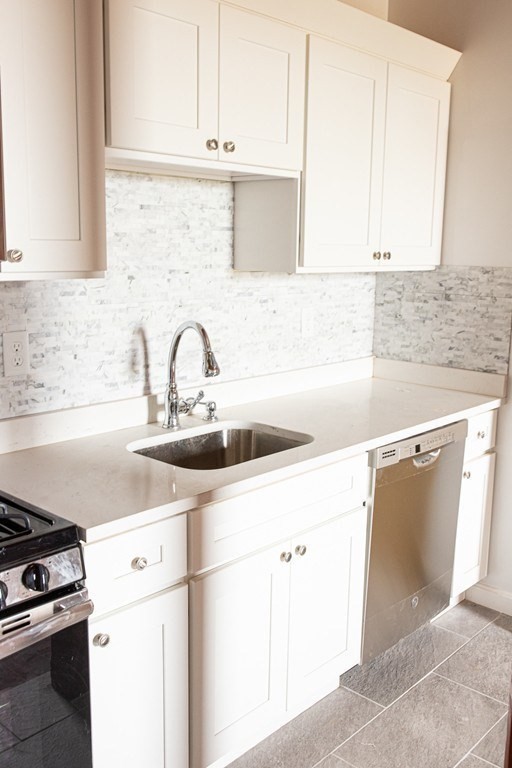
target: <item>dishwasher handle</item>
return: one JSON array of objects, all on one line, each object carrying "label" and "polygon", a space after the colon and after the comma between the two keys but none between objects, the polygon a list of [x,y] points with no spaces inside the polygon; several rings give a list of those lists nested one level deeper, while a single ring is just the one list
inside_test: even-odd
[{"label": "dishwasher handle", "polygon": [[415,467],[419,469],[425,468],[432,465],[437,461],[439,457],[441,452],[441,448],[438,449],[414,458],[412,460]]}]

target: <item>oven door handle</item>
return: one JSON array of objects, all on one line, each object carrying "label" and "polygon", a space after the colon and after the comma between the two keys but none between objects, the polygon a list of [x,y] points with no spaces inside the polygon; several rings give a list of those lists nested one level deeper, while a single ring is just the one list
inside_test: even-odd
[{"label": "oven door handle", "polygon": [[94,607],[85,588],[78,592],[54,602],[52,615],[36,623],[23,627],[9,635],[4,635],[0,640],[0,659],[9,656],[82,621],[86,620],[93,611]]}]

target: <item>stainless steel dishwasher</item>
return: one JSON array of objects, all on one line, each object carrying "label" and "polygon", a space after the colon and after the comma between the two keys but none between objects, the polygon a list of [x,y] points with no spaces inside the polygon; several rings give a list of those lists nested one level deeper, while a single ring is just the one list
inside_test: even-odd
[{"label": "stainless steel dishwasher", "polygon": [[373,450],[369,455],[369,465],[373,473],[370,535],[362,661],[369,661],[442,611],[449,603],[465,438],[467,434],[467,421],[463,421]]}]

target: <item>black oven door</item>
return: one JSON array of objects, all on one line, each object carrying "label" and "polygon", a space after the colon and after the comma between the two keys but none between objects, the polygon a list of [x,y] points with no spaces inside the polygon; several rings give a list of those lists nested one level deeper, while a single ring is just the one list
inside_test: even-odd
[{"label": "black oven door", "polygon": [[[92,768],[90,725],[87,624],[86,615],[93,607],[85,598],[82,592],[82,602],[76,601],[71,610],[59,612],[45,621],[23,628],[23,616],[18,614],[16,627],[11,637],[4,635],[5,644],[0,661],[0,768]],[[2,630],[9,629],[8,622],[2,622]]]}]

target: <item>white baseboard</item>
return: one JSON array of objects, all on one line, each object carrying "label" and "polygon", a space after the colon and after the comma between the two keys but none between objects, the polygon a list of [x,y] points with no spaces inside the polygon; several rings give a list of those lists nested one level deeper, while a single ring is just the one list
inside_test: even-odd
[{"label": "white baseboard", "polygon": [[466,591],[466,599],[476,603],[512,616],[512,593],[489,586],[485,584],[478,584]]}]

